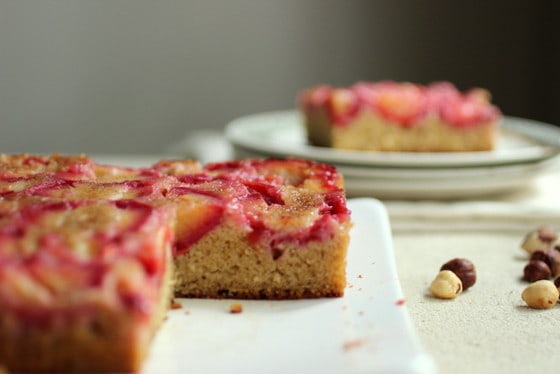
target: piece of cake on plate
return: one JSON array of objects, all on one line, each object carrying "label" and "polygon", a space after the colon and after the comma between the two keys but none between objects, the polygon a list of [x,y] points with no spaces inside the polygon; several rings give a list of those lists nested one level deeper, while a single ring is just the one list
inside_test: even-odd
[{"label": "piece of cake on plate", "polygon": [[98,164],[85,156],[0,155],[0,363],[15,371],[92,371],[97,372],[134,371],[140,369],[151,339],[163,317],[171,295],[191,297],[218,298],[286,299],[342,296],[346,284],[345,267],[351,221],[340,174],[331,166],[304,160],[245,160],[201,165],[194,161],[161,161],[151,167],[133,168]]},{"label": "piece of cake on plate", "polygon": [[407,82],[382,81],[374,83],[370,82],[360,82],[348,87],[333,87],[326,85],[315,86],[305,90],[298,96],[298,105],[303,117],[309,142],[314,145],[350,150],[390,151],[401,152],[451,152],[484,151],[495,149],[501,116],[499,109],[491,103],[488,92],[482,89],[473,89],[467,92],[461,92],[449,82],[438,82],[426,86]]},{"label": "piece of cake on plate", "polygon": [[[341,177],[332,166],[301,160],[269,160],[236,161],[206,165],[200,174],[177,175],[179,184],[168,191],[167,196],[177,207],[175,254],[176,272],[176,294],[191,297],[228,297],[278,299],[342,296],[346,282],[345,277],[346,251],[349,239],[350,213],[347,208]],[[199,217],[193,223],[191,217]]]}]

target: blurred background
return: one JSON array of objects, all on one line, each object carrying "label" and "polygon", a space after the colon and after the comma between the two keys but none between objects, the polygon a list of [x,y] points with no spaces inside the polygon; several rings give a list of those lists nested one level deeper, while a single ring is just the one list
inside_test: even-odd
[{"label": "blurred background", "polygon": [[319,83],[348,85],[360,80],[394,79],[425,83],[440,80],[451,80],[461,89],[484,87],[491,91],[494,101],[506,115],[525,117],[560,125],[560,30],[556,19],[560,6],[555,1],[525,2],[495,1],[478,3],[441,1],[233,0],[226,1],[68,0],[0,0],[0,152],[35,152],[156,154],[198,129],[222,129],[226,123],[237,117],[257,112],[293,108],[298,90]]}]

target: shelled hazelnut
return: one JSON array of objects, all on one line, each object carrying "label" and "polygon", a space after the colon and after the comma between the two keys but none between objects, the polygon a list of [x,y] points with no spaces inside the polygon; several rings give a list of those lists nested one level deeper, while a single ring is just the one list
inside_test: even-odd
[{"label": "shelled hazelnut", "polygon": [[438,273],[436,277],[432,282],[429,289],[434,296],[438,298],[447,299],[453,299],[459,295],[463,291],[463,286],[460,278],[453,272],[449,270],[443,270]]},{"label": "shelled hazelnut", "polygon": [[521,297],[527,304],[530,308],[539,309],[547,309],[556,305],[559,299],[560,293],[555,283],[550,280],[541,280],[534,282],[527,286],[522,293]]},{"label": "shelled hazelnut", "polygon": [[550,248],[557,244],[558,234],[551,228],[547,226],[541,226],[536,229],[526,234],[522,241],[521,248],[530,254],[540,249]]},{"label": "shelled hazelnut", "polygon": [[440,270],[449,270],[459,277],[462,283],[463,291],[471,287],[475,284],[476,280],[476,270],[474,264],[470,260],[463,258],[456,258],[447,262],[441,266]]}]

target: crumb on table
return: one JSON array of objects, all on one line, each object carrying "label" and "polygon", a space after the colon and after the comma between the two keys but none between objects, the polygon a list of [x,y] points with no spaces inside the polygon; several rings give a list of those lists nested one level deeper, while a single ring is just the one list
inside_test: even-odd
[{"label": "crumb on table", "polygon": [[343,345],[343,349],[344,351],[348,351],[353,349],[362,347],[366,342],[364,339],[353,339],[355,340],[350,340],[345,342]]},{"label": "crumb on table", "polygon": [[230,304],[230,313],[235,314],[242,313],[243,309],[243,305],[240,303],[235,302]]}]

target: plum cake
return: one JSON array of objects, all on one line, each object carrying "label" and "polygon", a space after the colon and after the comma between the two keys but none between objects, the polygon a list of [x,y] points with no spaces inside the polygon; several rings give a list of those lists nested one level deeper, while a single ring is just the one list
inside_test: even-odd
[{"label": "plum cake", "polygon": [[99,164],[86,156],[0,155],[0,363],[13,371],[116,372],[139,370],[155,334],[173,297],[276,299],[342,297],[346,283],[345,271],[351,216],[346,204],[342,177],[333,166],[300,159],[251,159],[202,165],[192,160],[163,160],[150,167],[136,168]]}]

